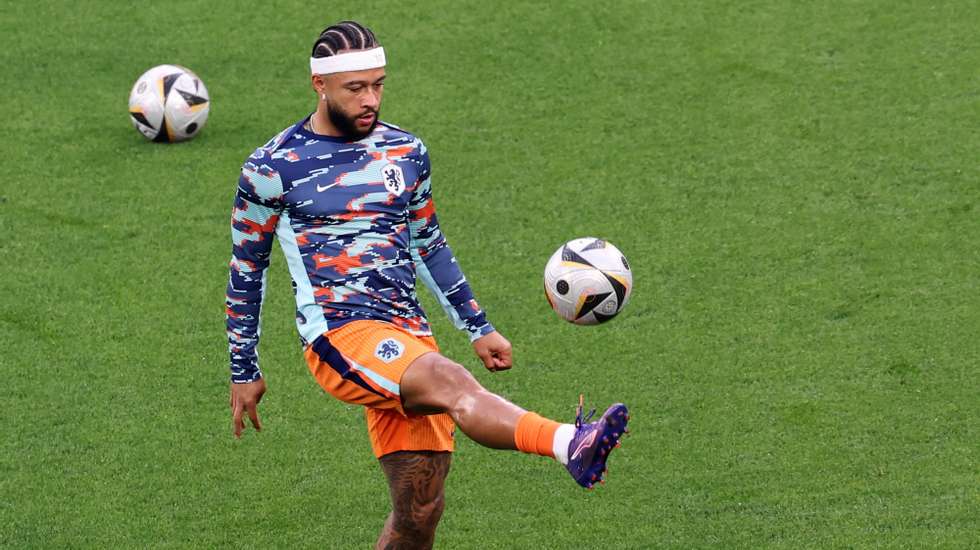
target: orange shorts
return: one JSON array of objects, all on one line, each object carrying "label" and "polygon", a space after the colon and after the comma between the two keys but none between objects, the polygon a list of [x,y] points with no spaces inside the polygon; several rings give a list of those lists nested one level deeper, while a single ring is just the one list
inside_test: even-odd
[{"label": "orange shorts", "polygon": [[306,348],[304,355],[311,372],[323,389],[344,402],[365,406],[368,429],[374,454],[378,457],[397,451],[453,451],[454,423],[447,414],[425,415],[407,414],[402,407],[399,384],[406,369],[419,356],[439,350],[433,338],[415,336],[392,324],[383,321],[363,320],[348,323],[323,335]]}]

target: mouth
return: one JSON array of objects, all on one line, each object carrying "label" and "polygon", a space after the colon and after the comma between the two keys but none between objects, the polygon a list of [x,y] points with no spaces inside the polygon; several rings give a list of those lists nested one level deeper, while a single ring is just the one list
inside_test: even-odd
[{"label": "mouth", "polygon": [[374,112],[370,112],[357,117],[356,121],[359,125],[364,126],[369,125],[374,122],[376,115]]}]

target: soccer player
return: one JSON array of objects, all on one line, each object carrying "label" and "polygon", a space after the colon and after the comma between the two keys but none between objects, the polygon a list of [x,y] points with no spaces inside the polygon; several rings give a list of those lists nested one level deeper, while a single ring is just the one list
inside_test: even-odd
[{"label": "soccer player", "polygon": [[456,327],[468,333],[476,353],[490,372],[512,368],[511,345],[487,320],[441,232],[433,203],[430,159],[425,145],[415,135],[378,119],[385,77],[385,54],[372,31],[353,21],[344,21],[326,28],[315,41],[310,60],[312,86],[317,95],[317,110],[284,130],[251,154],[242,167],[231,221],[233,246],[226,306],[231,365],[230,403],[235,437],[240,437],[247,416],[256,430],[261,429],[257,407],[267,387],[258,367],[260,312],[273,235],[278,236],[293,283],[297,305],[296,321],[310,371],[322,388],[343,402],[364,405],[372,448],[389,482],[393,508],[378,539],[378,548],[430,548],[444,505],[444,481],[449,470],[455,425],[478,444],[497,449],[514,449],[557,459],[584,488],[602,480],[608,455],[626,429],[629,414],[624,404],[613,404],[596,423],[583,418],[581,400],[574,424],[562,424],[525,410],[484,389],[464,367],[440,354],[415,292],[419,280],[433,292]]}]

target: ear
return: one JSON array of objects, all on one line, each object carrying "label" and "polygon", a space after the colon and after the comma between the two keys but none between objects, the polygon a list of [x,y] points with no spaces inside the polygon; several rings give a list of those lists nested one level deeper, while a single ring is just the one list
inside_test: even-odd
[{"label": "ear", "polygon": [[323,75],[315,74],[311,76],[311,84],[314,90],[318,96],[322,97],[325,93],[327,88],[325,79]]}]

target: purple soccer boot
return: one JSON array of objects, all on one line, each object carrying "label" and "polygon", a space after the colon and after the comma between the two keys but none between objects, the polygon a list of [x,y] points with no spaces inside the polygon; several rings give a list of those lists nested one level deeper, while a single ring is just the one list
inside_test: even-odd
[{"label": "purple soccer boot", "polygon": [[595,408],[583,420],[584,400],[580,395],[580,403],[578,407],[575,424],[576,432],[568,446],[568,462],[566,468],[578,484],[590,490],[596,482],[602,483],[606,469],[606,462],[611,451],[618,446],[620,437],[628,432],[627,425],[629,418],[628,408],[623,403],[617,403],[610,406],[597,422],[587,423],[595,413]]}]

